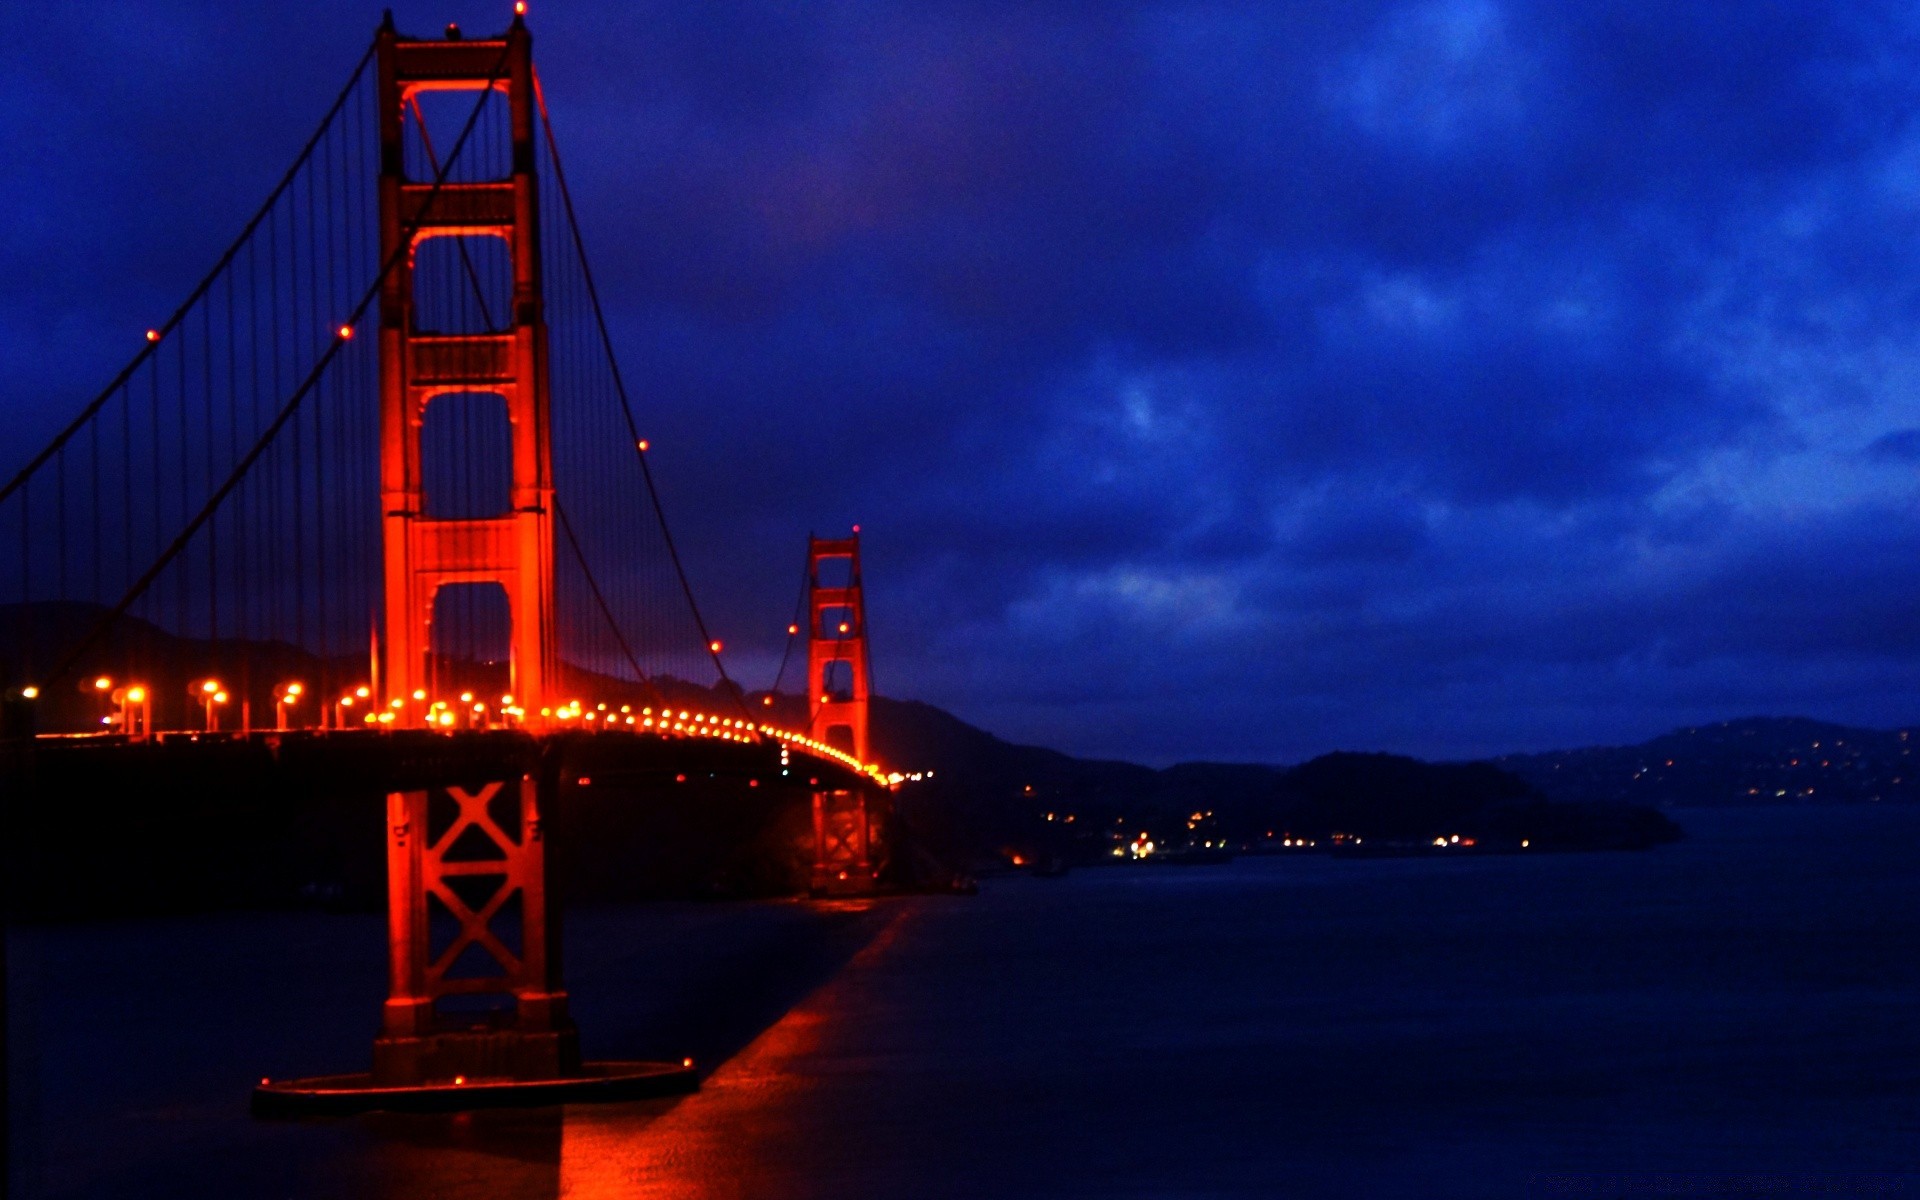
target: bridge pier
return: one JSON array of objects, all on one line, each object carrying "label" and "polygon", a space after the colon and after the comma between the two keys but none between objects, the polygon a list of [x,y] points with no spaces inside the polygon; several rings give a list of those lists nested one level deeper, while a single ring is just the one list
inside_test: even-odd
[{"label": "bridge pier", "polygon": [[814,855],[810,889],[814,895],[851,895],[871,893],[877,885],[878,867],[866,794],[858,789],[831,789],[812,792]]},{"label": "bridge pier", "polygon": [[[263,1082],[254,1092],[254,1111],[263,1115],[342,1113],[374,1109],[439,1110],[636,1098],[692,1091],[698,1085],[692,1062],[582,1062],[561,973],[559,910],[546,883],[564,742],[549,742],[535,772],[390,794],[386,801],[390,986],[368,1073]],[[508,999],[510,1007],[473,1006],[481,998]]]},{"label": "bridge pier", "polygon": [[[464,787],[393,793],[387,799],[389,899],[390,995],[384,1006],[382,1034],[374,1042],[373,1081],[390,1086],[480,1077],[555,1078],[578,1070],[578,1040],[560,978],[557,931],[546,896],[544,822],[538,780],[527,776]],[[513,1010],[461,1018],[436,1011],[436,1002],[449,996],[511,996]]]}]

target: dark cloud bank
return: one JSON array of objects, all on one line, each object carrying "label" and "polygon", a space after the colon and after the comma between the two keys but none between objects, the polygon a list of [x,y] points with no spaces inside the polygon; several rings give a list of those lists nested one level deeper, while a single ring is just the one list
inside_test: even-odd
[{"label": "dark cloud bank", "polygon": [[[1286,761],[1343,746],[1451,756],[1641,738],[1675,724],[1767,711],[1887,725],[1920,715],[1919,404],[1920,133],[1913,120],[1920,21],[1901,5],[1520,3],[1304,4],[576,4],[550,0],[532,13],[541,65],[625,358],[698,584],[749,678],[772,671],[806,532],[864,524],[880,687],[942,705],[1005,736],[1098,756]],[[9,136],[0,328],[8,462],[17,460],[118,363],[127,330],[172,305],[271,183],[379,20],[376,8],[158,4],[53,6],[16,31],[0,99]],[[400,5],[405,28],[500,25],[506,4]]]}]

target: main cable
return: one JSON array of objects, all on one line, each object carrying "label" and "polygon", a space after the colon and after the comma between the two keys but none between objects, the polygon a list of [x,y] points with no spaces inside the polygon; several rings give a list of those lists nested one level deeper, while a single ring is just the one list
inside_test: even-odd
[{"label": "main cable", "polygon": [[[87,634],[64,657],[48,678],[48,685],[59,683],[181,552],[274,441],[351,336],[339,334],[357,324],[380,292],[390,274],[407,258],[416,234],[442,191],[447,172],[445,167],[437,172],[431,188],[414,219],[403,228],[402,237],[376,277],[293,394],[226,480],[155,562],[128,590],[109,613],[97,620]],[[509,57],[505,46],[472,113],[449,154],[448,167],[458,157]],[[356,80],[367,59],[363,58],[355,76]]]},{"label": "main cable", "polygon": [[0,490],[0,503],[12,494],[90,420],[94,417],[116,390],[131,378],[135,371],[154,355],[167,336],[211,287],[215,279],[226,269],[303,167],[352,92],[375,53],[375,44],[370,44],[348,81],[294,162],[252,218],[206,276],[118,375],[31,461]]},{"label": "main cable", "polygon": [[533,88],[557,182],[584,283],[632,444],[669,556],[695,624],[727,694],[731,696],[751,725],[758,725],[741,692],[728,675],[718,649],[704,621],[665,516],[659,494],[640,444],[638,426],[620,369],[596,287],[551,124],[538,72],[533,72]]}]

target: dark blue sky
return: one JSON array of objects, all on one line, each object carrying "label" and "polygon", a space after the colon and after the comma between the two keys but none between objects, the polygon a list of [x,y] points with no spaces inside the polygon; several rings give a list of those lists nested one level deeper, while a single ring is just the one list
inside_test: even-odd
[{"label": "dark blue sky", "polygon": [[[1457,756],[1646,737],[1676,724],[1771,712],[1889,725],[1920,718],[1920,397],[1919,17],[1903,5],[1792,0],[1692,3],[1039,4],[547,3],[530,14],[542,73],[624,359],[698,588],[750,685],[772,674],[806,533],[863,524],[879,687],[939,704],[1006,737],[1104,757],[1289,761],[1339,747]],[[208,265],[288,162],[370,37],[378,8],[153,3],[48,5],[12,22],[0,90],[8,219],[0,224],[0,466],[19,461],[106,378]],[[503,26],[507,3],[399,4],[404,30]]]}]

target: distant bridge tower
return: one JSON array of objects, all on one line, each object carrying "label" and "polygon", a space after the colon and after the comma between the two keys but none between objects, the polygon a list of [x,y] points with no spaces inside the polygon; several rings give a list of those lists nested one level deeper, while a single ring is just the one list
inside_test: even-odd
[{"label": "distant bridge tower", "polygon": [[[853,755],[862,763],[870,762],[869,731],[870,671],[857,526],[850,537],[839,539],[810,538],[808,574],[808,678],[809,736]],[[878,871],[871,816],[864,790],[832,789],[813,793],[814,857],[811,888],[817,893],[845,893],[871,890]],[[828,564],[832,585],[822,583],[822,564]]]},{"label": "distant bridge tower", "polygon": [[[385,566],[385,697],[404,701],[426,686],[435,595],[446,584],[497,583],[505,590],[510,613],[511,691],[533,724],[550,698],[556,668],[548,356],[538,233],[531,36],[518,19],[501,39],[402,40],[388,23],[378,35],[378,114],[382,160],[379,193],[382,263],[404,249],[404,260],[386,279],[380,298],[381,476]],[[420,439],[427,407],[441,397],[458,393],[493,393],[504,399],[512,431],[509,511],[483,518],[429,518]],[[403,143],[405,109],[427,91],[481,92],[490,88],[505,94],[511,129],[511,176],[497,181],[441,183],[405,177]],[[415,253],[424,242],[438,237],[489,237],[503,240],[511,257],[513,285],[509,326],[501,332],[449,333],[419,328],[414,282]],[[435,148],[444,155],[455,150],[450,140]]]},{"label": "distant bridge tower", "polygon": [[[868,646],[857,528],[848,539],[825,539],[810,537],[808,579],[810,625],[808,642],[809,736],[853,755],[863,763],[869,761],[869,679]],[[837,568],[832,572],[834,579],[845,578],[845,586],[822,586],[822,563],[844,563],[844,577]]]}]

